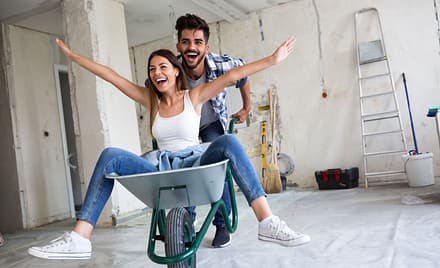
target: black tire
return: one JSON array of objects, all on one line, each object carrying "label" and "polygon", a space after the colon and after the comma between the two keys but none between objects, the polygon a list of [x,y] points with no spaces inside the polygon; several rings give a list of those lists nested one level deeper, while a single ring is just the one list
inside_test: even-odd
[{"label": "black tire", "polygon": [[[165,243],[165,252],[166,256],[175,256],[185,251],[187,247],[185,244],[187,242],[192,242],[195,233],[192,219],[186,209],[181,207],[179,208],[174,208],[168,213],[166,222]],[[196,267],[196,254],[194,253],[191,257],[184,261],[178,263],[172,264],[168,264],[168,268],[179,268]]]}]

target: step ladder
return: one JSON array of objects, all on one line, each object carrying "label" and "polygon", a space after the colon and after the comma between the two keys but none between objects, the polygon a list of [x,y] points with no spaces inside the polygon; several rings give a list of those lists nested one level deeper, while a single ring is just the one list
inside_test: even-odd
[{"label": "step ladder", "polygon": [[374,8],[367,8],[355,12],[355,37],[357,56],[358,84],[359,91],[364,170],[365,185],[366,189],[370,179],[375,178],[375,182],[380,183],[393,182],[397,180],[397,176],[406,179],[402,155],[407,152],[407,146],[392,73],[388,56],[386,51],[382,27],[378,10]]}]

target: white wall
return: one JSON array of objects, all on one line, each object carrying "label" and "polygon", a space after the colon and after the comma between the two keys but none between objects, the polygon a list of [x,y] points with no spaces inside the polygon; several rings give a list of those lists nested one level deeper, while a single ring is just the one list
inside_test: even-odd
[{"label": "white wall", "polygon": [[[96,7],[94,17],[96,25],[95,41],[97,45],[98,58],[99,62],[112,67],[120,74],[130,80],[132,79],[130,64],[125,21],[124,8],[122,4],[117,1],[108,1],[100,0],[95,2]],[[111,146],[120,147],[137,154],[140,154],[140,147],[137,122],[136,117],[135,102],[130,99],[114,87],[101,79],[97,79],[97,87],[98,93],[102,99],[98,99],[98,105],[102,105],[101,110],[101,119],[104,125],[106,147]],[[121,214],[137,209],[146,207],[123,187],[116,182],[112,196],[112,214]]]},{"label": "white wall", "polygon": [[26,18],[14,24],[21,26],[31,29],[40,31],[57,35],[61,36],[63,34],[62,23],[61,24],[62,18],[61,9],[58,7],[46,12],[32,16]]},{"label": "white wall", "polygon": [[10,104],[12,116],[14,120],[14,145],[17,162],[21,206],[23,217],[23,227],[28,228],[37,226],[53,221],[67,218],[73,215],[73,201],[68,185],[70,177],[68,173],[65,156],[62,144],[63,138],[61,128],[61,122],[54,76],[54,64],[60,63],[58,51],[53,50],[54,36],[13,26],[8,26],[8,40],[10,51],[10,66],[8,74],[10,80],[11,100]]},{"label": "white wall", "polygon": [[7,26],[2,23],[0,26],[0,108],[0,123],[2,127],[0,130],[0,146],[3,150],[0,150],[0,177],[5,178],[0,180],[0,187],[3,193],[0,197],[0,211],[8,211],[8,217],[0,217],[0,229],[6,233],[15,231],[23,228],[23,220],[20,200],[17,165],[15,149],[12,145],[14,142],[13,119],[10,110],[10,91],[7,76],[7,64],[9,56],[5,49],[7,42]]},{"label": "white wall", "polygon": [[[259,146],[260,138],[259,122],[264,119],[268,119],[268,113],[257,111],[258,105],[267,104],[267,88],[273,83],[276,87],[279,100],[279,131],[281,139],[281,151],[291,156],[295,163],[295,172],[288,178],[290,182],[306,187],[315,186],[314,171],[323,169],[339,167],[347,168],[357,166],[362,168],[362,151],[355,48],[354,41],[354,12],[360,9],[373,6],[378,8],[381,16],[388,53],[392,68],[409,149],[413,148],[407,109],[401,75],[404,71],[407,77],[418,143],[420,151],[434,151],[435,175],[440,175],[440,158],[434,120],[425,116],[429,105],[437,105],[440,98],[439,81],[439,45],[433,1],[390,0],[364,1],[336,0],[332,1],[316,0],[307,0],[293,2],[267,9],[258,14],[251,14],[249,19],[232,24],[222,22],[219,27],[211,25],[212,36],[210,40],[211,45],[219,45],[221,52],[243,58],[250,61],[272,52],[277,45],[290,35],[297,37],[296,50],[287,61],[263,73],[257,74],[251,77],[252,93],[252,122],[249,128],[240,130],[239,137],[246,148],[258,171],[261,167]],[[133,55],[135,59],[137,80],[142,83],[146,77],[145,68],[145,60],[152,51],[159,47],[171,48],[175,52],[175,41],[170,37],[133,48]],[[260,40],[259,15],[263,22],[264,44]],[[321,97],[323,87],[329,95],[326,99]],[[149,136],[144,133],[142,139],[150,140]]]},{"label": "white wall", "polygon": [[[14,122],[14,143],[9,145],[14,147],[17,160],[18,181],[10,182],[9,186],[17,182],[19,189],[15,189],[20,198],[24,229],[33,227],[73,216],[73,206],[64,156],[61,135],[60,117],[54,77],[54,64],[68,64],[55,43],[55,36],[62,35],[62,20],[63,14],[68,25],[68,37],[72,40],[80,43],[81,53],[102,63],[107,64],[127,78],[131,79],[125,21],[123,5],[118,1],[99,0],[75,2],[64,15],[59,8],[29,18],[15,24],[20,26],[8,26],[8,34],[6,38],[7,48],[5,52],[10,58],[8,69],[9,91],[11,95],[10,112]],[[140,149],[134,102],[129,99],[108,83],[83,70],[76,65],[72,65],[70,74],[72,83],[71,94],[76,140],[80,163],[79,167],[84,196],[98,155],[103,148],[109,146],[121,147],[136,153],[140,153]],[[146,207],[117,182],[112,197],[99,223],[110,223],[112,212],[115,216]],[[91,34],[80,27],[91,27]],[[82,8],[82,14],[78,14],[76,7]]]},{"label": "white wall", "polygon": [[[72,98],[74,103],[76,126],[79,137],[78,141],[81,173],[83,178],[86,182],[83,191],[85,193],[96,162],[100,152],[106,147],[112,146],[122,148],[135,153],[140,153],[140,147],[136,117],[135,104],[112,85],[93,75],[76,64],[71,64],[71,82]],[[131,74],[123,5],[120,1],[95,0],[83,2],[73,0],[64,2],[62,8],[65,30],[66,40],[73,50],[100,63],[108,66],[128,79],[131,79]],[[110,224],[110,214],[118,214],[145,207],[146,206],[136,199],[117,183],[112,195],[100,218],[99,224]]]}]

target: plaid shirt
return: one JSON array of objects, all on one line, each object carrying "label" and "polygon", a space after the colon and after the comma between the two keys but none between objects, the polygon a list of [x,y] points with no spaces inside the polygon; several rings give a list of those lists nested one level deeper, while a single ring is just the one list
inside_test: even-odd
[{"label": "plaid shirt", "polygon": [[[238,58],[234,58],[226,55],[220,55],[210,52],[205,55],[206,76],[209,82],[228,72],[233,68],[246,64],[243,60]],[[227,92],[226,88],[213,98],[210,101],[215,112],[218,116],[223,126],[224,130],[227,130],[228,113],[226,105],[226,98]],[[236,88],[240,88],[244,86],[247,81],[247,77],[237,81],[235,85]]]}]

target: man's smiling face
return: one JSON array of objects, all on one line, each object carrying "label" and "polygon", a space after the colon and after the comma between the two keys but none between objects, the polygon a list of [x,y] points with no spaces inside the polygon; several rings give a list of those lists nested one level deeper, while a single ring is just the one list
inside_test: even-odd
[{"label": "man's smiling face", "polygon": [[184,66],[189,69],[194,69],[198,66],[203,63],[205,55],[208,51],[209,47],[204,37],[202,30],[185,29],[181,32],[181,36],[179,41],[176,46],[177,50],[179,51],[182,56]]}]

